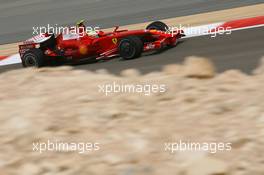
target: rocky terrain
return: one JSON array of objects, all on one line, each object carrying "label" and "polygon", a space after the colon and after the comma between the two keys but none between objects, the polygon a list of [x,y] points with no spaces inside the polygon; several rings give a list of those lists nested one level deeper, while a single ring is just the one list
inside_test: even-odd
[{"label": "rocky terrain", "polygon": [[[218,74],[211,62],[203,58],[189,57],[180,65],[167,65],[162,71],[143,75],[136,70],[124,70],[120,76],[110,74],[104,70],[93,72],[78,70],[74,70],[70,67],[65,67],[15,70],[0,74],[0,175],[163,175],[264,175],[264,64],[261,64],[250,76],[237,70],[231,70]],[[33,143],[47,142],[49,140],[53,141],[72,142],[99,143],[101,149],[80,154],[76,151],[68,152],[47,151],[42,153],[33,150]],[[205,151],[177,151],[173,153],[166,151],[164,144],[170,142],[176,142],[181,141],[190,142],[216,142],[231,143],[232,150],[213,153]],[[161,84],[166,85],[166,92],[160,92],[147,95],[140,93],[112,93],[106,96],[98,87],[113,82],[124,84]]]}]

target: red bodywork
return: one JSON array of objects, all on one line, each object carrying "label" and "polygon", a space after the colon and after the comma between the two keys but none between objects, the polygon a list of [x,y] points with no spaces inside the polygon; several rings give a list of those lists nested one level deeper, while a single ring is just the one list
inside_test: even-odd
[{"label": "red bodywork", "polygon": [[[84,36],[71,39],[70,37],[66,38],[63,34],[59,34],[58,36],[54,38],[55,46],[53,47],[45,47],[45,49],[42,49],[44,54],[46,58],[53,59],[59,59],[63,58],[75,62],[91,58],[100,59],[105,59],[110,58],[114,56],[118,56],[118,47],[120,40],[126,37],[131,36],[137,36],[141,38],[144,42],[144,52],[154,50],[160,49],[165,46],[173,46],[177,44],[178,39],[184,36],[183,31],[165,32],[157,30],[134,30],[130,31],[126,30],[118,30],[117,26],[113,32],[105,32],[101,31],[97,32],[97,36],[92,36],[86,33]],[[42,35],[40,40],[35,37],[31,39],[26,41],[21,45],[19,47],[19,51],[21,58],[26,51],[32,48],[42,47],[42,41],[52,36]]]}]

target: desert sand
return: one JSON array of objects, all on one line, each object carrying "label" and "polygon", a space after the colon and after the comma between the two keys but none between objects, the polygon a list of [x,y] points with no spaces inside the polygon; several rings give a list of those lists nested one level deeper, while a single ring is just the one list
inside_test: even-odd
[{"label": "desert sand", "polygon": [[[136,70],[125,70],[119,75],[112,75],[103,70],[92,72],[80,70],[75,70],[71,67],[14,70],[0,74],[0,120],[1,124],[0,133],[0,175],[124,175],[247,175],[259,175],[264,174],[264,81],[264,64],[261,64],[250,76],[237,70],[230,70],[220,74],[216,73],[216,68],[205,58],[189,57],[180,65],[167,65],[162,71],[143,75]],[[34,151],[32,146],[34,142],[47,142],[47,140],[57,140],[65,142],[95,142],[100,144],[100,150],[90,152],[83,154],[76,152],[59,152],[49,151],[41,153]],[[152,94],[148,96],[140,93],[113,93],[107,96],[99,90],[97,86],[112,82],[138,84],[166,84],[166,92]],[[195,142],[230,142],[233,150],[225,151],[219,151],[215,154],[204,151],[176,151],[172,153],[165,150],[164,144],[170,142],[176,142],[180,140]]]}]

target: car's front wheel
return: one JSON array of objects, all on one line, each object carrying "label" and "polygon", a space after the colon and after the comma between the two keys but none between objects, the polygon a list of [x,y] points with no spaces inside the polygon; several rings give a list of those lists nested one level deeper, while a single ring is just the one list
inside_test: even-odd
[{"label": "car's front wheel", "polygon": [[136,58],[141,56],[140,55],[142,54],[143,50],[143,43],[141,39],[139,37],[135,36],[131,36],[124,38],[120,41],[118,49],[121,57],[127,60]]},{"label": "car's front wheel", "polygon": [[45,62],[43,53],[40,49],[34,48],[35,49],[31,49],[27,51],[26,51],[22,58],[22,65],[25,67],[41,67],[45,65]]}]

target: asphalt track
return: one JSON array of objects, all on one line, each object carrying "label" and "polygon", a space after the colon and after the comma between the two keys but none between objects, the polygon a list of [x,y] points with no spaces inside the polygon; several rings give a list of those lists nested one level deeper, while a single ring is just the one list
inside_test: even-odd
[{"label": "asphalt track", "polygon": [[[149,55],[143,56],[137,59],[133,60],[125,61],[119,58],[113,59],[105,62],[101,62],[93,64],[86,64],[73,67],[76,69],[82,69],[89,70],[93,71],[99,69],[107,69],[110,73],[119,74],[122,70],[130,68],[135,68],[139,70],[143,73],[147,73],[161,70],[162,66],[169,64],[177,63],[181,63],[186,56],[190,56],[192,55],[206,57],[210,58],[215,64],[219,73],[220,72],[230,69],[238,69],[242,71],[247,73],[251,73],[253,69],[257,66],[261,57],[264,56],[264,48],[263,50],[264,42],[264,27],[259,27],[245,30],[235,31],[228,35],[219,35],[213,39],[209,36],[203,36],[192,38],[185,39],[178,45],[174,48],[165,51],[159,54]],[[0,72],[2,72],[13,69],[21,68],[21,64],[12,65],[0,67]]]},{"label": "asphalt track", "polygon": [[33,31],[32,27],[45,26],[48,24],[55,25],[55,24],[62,25],[72,25],[73,22],[83,18],[88,20],[88,25],[97,26],[104,28],[112,27],[116,25],[124,25],[163,19],[173,17],[183,16],[218,10],[256,4],[264,2],[264,0],[186,0],[0,0],[0,44],[21,41],[30,37]]},{"label": "asphalt track", "polygon": [[133,60],[128,61],[124,61],[121,59],[114,59],[110,61],[97,64],[89,65],[83,65],[75,67],[78,69],[94,70],[99,69],[107,69],[109,72],[117,74],[121,71],[125,69],[132,68],[136,68],[143,73],[147,73],[160,70],[164,65],[176,63],[181,63],[185,57],[194,55],[199,56],[210,58],[217,67],[218,73],[230,69],[238,69],[247,73],[251,73],[253,69],[255,69],[258,64],[261,57],[264,56],[264,26],[259,28],[249,29],[247,30],[235,31],[230,35],[219,35],[213,39],[209,36],[204,36],[193,38],[186,39],[174,48],[167,50],[162,53],[154,55],[149,55]]}]

